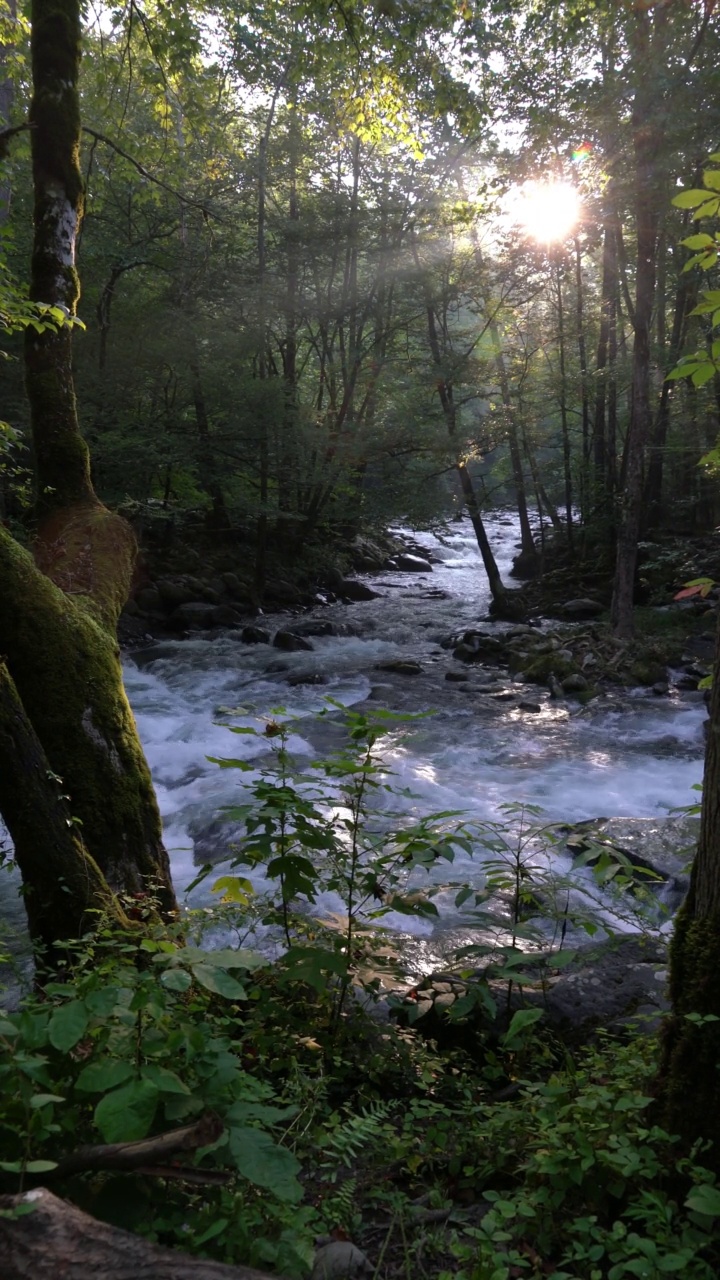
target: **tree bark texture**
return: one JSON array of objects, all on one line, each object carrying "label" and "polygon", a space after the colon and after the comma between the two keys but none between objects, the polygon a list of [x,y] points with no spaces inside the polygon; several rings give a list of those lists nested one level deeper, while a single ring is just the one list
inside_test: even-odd
[{"label": "tree bark texture", "polygon": [[655,69],[664,65],[667,13],[660,5],[652,17],[644,10],[636,10],[633,29],[633,62],[637,79],[632,114],[633,134],[637,254],[635,303],[632,317],[634,334],[631,411],[626,447],[626,465],[623,490],[620,496],[615,575],[611,612],[614,633],[622,639],[632,636],[635,573],[642,512],[645,454],[650,435],[652,414],[650,396],[650,343],[652,314],[655,295],[659,213],[664,196],[660,176],[660,156],[664,134],[664,104]]},{"label": "tree bark texture", "polygon": [[[720,985],[717,978],[720,971],[720,633],[719,629],[710,708],[710,726],[706,748],[700,833],[688,895],[677,916],[670,951],[670,993],[673,1011],[664,1028],[663,1053],[659,1082],[664,1124],[670,1132],[680,1133],[686,1150],[698,1139],[713,1141],[712,1150],[702,1153],[701,1162],[720,1172]],[[703,1022],[707,1016],[716,1021]]]},{"label": "tree bark texture", "polygon": [[[176,906],[153,788],[123,687],[115,626],[131,584],[137,546],[130,526],[99,503],[91,484],[88,451],[79,429],[71,364],[72,326],[38,333],[30,327],[26,341],[26,367],[36,468],[38,532],[33,557],[0,526],[0,648],[10,677],[4,681],[3,754],[8,759],[13,742],[18,759],[26,762],[21,779],[49,820],[46,855],[40,826],[3,786],[1,811],[21,855],[27,889],[43,907],[31,927],[46,940],[71,938],[92,905],[106,911],[110,889],[154,893],[166,915]],[[30,114],[35,194],[31,297],[61,308],[71,320],[80,294],[75,261],[76,238],[82,212],[82,186],[78,164],[80,126],[77,82],[80,54],[80,8],[78,0],[32,0],[33,97]],[[58,874],[57,782],[46,776],[43,791],[43,755],[52,774],[61,779],[71,815],[83,838],[64,842],[63,875]],[[78,895],[71,904],[67,886],[74,885]]]},{"label": "tree bark texture", "polygon": [[21,1195],[0,1197],[0,1209],[4,1212],[22,1209],[22,1217],[0,1217],[0,1274],[4,1280],[273,1280],[266,1273],[242,1266],[231,1266],[179,1253],[98,1221],[40,1187]]}]

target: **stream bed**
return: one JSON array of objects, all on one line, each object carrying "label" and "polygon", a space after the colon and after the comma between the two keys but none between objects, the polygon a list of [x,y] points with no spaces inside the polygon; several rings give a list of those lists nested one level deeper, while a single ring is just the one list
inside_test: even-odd
[{"label": "stream bed", "polygon": [[[267,739],[228,732],[231,725],[262,730],[270,717],[292,719],[289,747],[299,764],[310,762],[338,743],[337,715],[317,720],[329,697],[347,706],[429,714],[409,724],[387,727],[380,744],[393,787],[413,794],[390,802],[410,816],[443,810],[461,811],[472,822],[496,822],[508,803],[541,806],[541,822],[573,823],[602,816],[659,819],[699,798],[693,788],[702,777],[704,707],[699,693],[658,698],[646,690],[617,692],[582,707],[576,702],[540,698],[540,712],[523,711],[520,701],[539,692],[490,667],[471,667],[467,682],[447,681],[446,673],[461,667],[440,644],[450,633],[481,624],[484,631],[508,626],[487,621],[488,587],[469,521],[458,521],[439,534],[412,534],[434,562],[432,574],[387,572],[366,577],[380,598],[358,603],[320,606],[294,621],[331,621],[345,634],[312,637],[312,651],[285,653],[267,644],[244,645],[235,631],[159,643],[128,657],[124,677],[158,793],[176,884],[181,895],[202,864],[226,856],[234,834],[218,815],[223,806],[244,803],[268,756]],[[450,937],[455,946],[469,936],[447,893],[439,922],[390,917],[384,921],[414,935],[435,964]],[[516,522],[502,514],[487,524],[505,580],[517,545]],[[452,880],[482,881],[477,864],[460,855],[452,869]],[[561,845],[544,855],[546,863],[560,875],[569,871],[572,861]],[[293,617],[286,613],[257,619],[270,632],[293,629]],[[380,669],[379,665],[399,659],[416,661],[422,669],[414,676]],[[220,768],[206,757],[240,757],[253,767],[247,772]],[[342,905],[330,896],[320,907],[338,911]],[[206,888],[194,892],[194,902],[208,900]],[[447,863],[435,874],[448,876]]]}]

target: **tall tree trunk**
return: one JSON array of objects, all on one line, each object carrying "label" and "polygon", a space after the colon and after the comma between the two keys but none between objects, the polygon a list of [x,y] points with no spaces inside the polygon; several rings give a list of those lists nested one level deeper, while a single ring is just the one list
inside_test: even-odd
[{"label": "tall tree trunk", "polygon": [[[123,688],[115,626],[131,584],[136,548],[131,528],[99,503],[91,483],[88,452],[78,426],[71,360],[72,328],[65,324],[58,332],[27,331],[26,365],[36,468],[38,529],[34,559],[0,527],[0,650],[25,714],[54,774],[61,778],[71,814],[81,825],[83,846],[113,890],[155,893],[165,914],[177,908],[152,784]],[[75,241],[82,213],[82,186],[78,163],[80,123],[77,84],[80,56],[79,0],[34,0],[32,11],[33,98],[30,112],[35,203],[31,298],[62,307],[72,319],[80,290],[75,265]],[[77,910],[71,906],[51,860],[34,867],[26,890],[42,898],[46,932],[62,940],[77,928]],[[7,802],[3,811],[11,836],[25,842],[22,817]],[[67,882],[73,884],[85,865],[81,848],[68,852]],[[98,890],[89,898],[103,911],[107,892]],[[5,734],[13,719],[5,716]]]},{"label": "tall tree trunk", "polygon": [[565,331],[563,288],[562,287],[562,264],[558,255],[555,264],[558,310],[558,343],[560,386],[560,406],[566,524],[568,548],[572,555],[574,545],[573,526],[573,503],[571,461],[571,447],[569,431],[567,403]]},{"label": "tall tree trunk", "polygon": [[539,559],[530,524],[527,502],[525,480],[515,414],[515,407],[512,400],[497,322],[493,319],[489,324],[488,329],[495,353],[495,362],[503,405],[505,409],[508,432],[508,443],[515,490],[521,537],[521,560],[517,571],[520,576],[531,576],[538,571]]},{"label": "tall tree trunk", "polygon": [[657,241],[662,193],[659,170],[659,160],[663,139],[664,106],[657,80],[664,57],[667,10],[658,5],[653,15],[639,7],[635,12],[632,29],[634,70],[637,79],[632,112],[637,252],[636,293],[632,319],[634,333],[631,412],[626,443],[626,467],[619,507],[615,574],[611,612],[614,633],[620,638],[629,638],[633,632],[633,605],[637,547],[641,524],[645,453],[651,425],[650,382],[650,331],[655,293]]},{"label": "tall tree trunk", "polygon": [[576,235],[574,242],[575,251],[576,297],[576,324],[581,386],[582,459],[580,494],[581,518],[584,524],[588,509],[587,494],[590,466],[590,421],[587,352],[584,312],[584,293],[582,269],[582,257],[579,239]]},{"label": "tall tree trunk", "polygon": [[676,918],[670,953],[670,994],[673,1010],[664,1030],[659,1090],[663,1124],[671,1133],[681,1134],[685,1151],[699,1140],[713,1145],[702,1153],[702,1163],[720,1172],[720,985],[717,978],[720,971],[720,633],[719,629],[710,707],[710,719],[706,750],[699,840],[688,895]]}]

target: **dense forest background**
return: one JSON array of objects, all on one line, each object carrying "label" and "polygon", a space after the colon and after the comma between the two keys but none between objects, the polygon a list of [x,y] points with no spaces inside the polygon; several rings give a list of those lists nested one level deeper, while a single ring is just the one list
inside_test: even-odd
[{"label": "dense forest background", "polygon": [[[108,7],[86,14],[81,92],[84,215],[78,247],[84,333],[75,332],[74,367],[83,433],[91,446],[95,486],[104,498],[157,528],[165,522],[240,536],[253,558],[259,598],[273,546],[296,556],[328,535],[404,518],[422,525],[461,506],[468,474],[481,505],[515,500],[540,507],[569,542],[619,548],[631,584],[636,542],[668,524],[690,533],[711,527],[718,513],[712,469],[697,464],[717,443],[720,379],[712,361],[712,315],[694,314],[713,259],[684,246],[697,211],[670,203],[683,186],[698,187],[716,136],[718,37],[710,6],[540,5],[424,6],[390,3],[360,8],[329,5]],[[28,133],[12,136],[1,197],[6,265],[22,280],[27,272],[32,228]],[[0,483],[5,519],[22,522],[27,418],[20,361],[4,364],[4,415],[13,430]],[[1,109],[10,127],[24,116],[29,89],[23,25],[7,3]],[[683,353],[701,351],[711,362],[684,382],[664,381]],[[536,184],[555,184],[549,213]],[[523,527],[526,564],[532,566],[532,535]]]},{"label": "dense forest background", "polygon": [[[523,578],[561,562],[567,583],[596,589],[569,617],[601,619],[588,638],[599,684],[633,679],[642,625],[681,631],[704,612],[719,564],[712,536],[697,545],[707,575],[684,590],[702,598],[665,619],[634,612],[640,563],[672,556],[674,539],[712,533],[718,514],[720,374],[718,38],[715,4],[417,0],[85,6],[74,0],[0,0],[0,316],[4,400],[0,428],[0,808],[21,880],[33,959],[0,1022],[0,1266],[11,1280],[97,1274],[256,1279],[246,1263],[322,1280],[374,1270],[348,1233],[377,1253],[376,1277],[421,1274],[441,1280],[657,1280],[672,1272],[703,1280],[717,1276],[720,1156],[720,660],[712,678],[693,665],[683,691],[711,683],[703,800],[689,887],[666,948],[668,919],[630,858],[583,845],[582,868],[650,912],[625,951],[625,969],[669,963],[667,1017],[644,1037],[625,1011],[607,1042],[595,1018],[589,1045],[546,1019],[547,989],[578,957],[564,946],[574,882],[539,873],[534,851],[555,849],[558,836],[521,803],[474,833],[454,809],[373,828],[372,798],[394,794],[381,749],[389,712],[330,706],[338,736],[310,789],[295,771],[282,714],[227,728],[260,739],[265,753],[248,802],[231,810],[244,832],[235,865],[266,869],[258,907],[244,876],[221,876],[217,909],[179,910],[153,785],[124,686],[116,624],[137,581],[136,542],[172,568],[234,566],[221,585],[255,611],[267,601],[272,574],[316,578],[361,534],[400,520],[425,528],[461,510],[472,520],[497,617],[521,627],[449,644],[458,662],[508,661],[513,644],[534,649],[513,672],[547,685],[551,699],[600,694],[575,667],[573,624],[546,639],[525,622],[529,596],[502,583],[484,521],[490,507],[517,505]],[[484,849],[483,884],[452,884],[457,907],[473,899],[478,923],[497,893],[496,940],[459,949],[484,964],[437,988],[429,1044],[412,1032],[430,1002],[423,984],[389,1000],[381,1027],[365,1010],[401,963],[376,923],[388,911],[430,917],[436,909],[407,876]],[[246,948],[251,907],[280,954]],[[308,912],[329,891],[347,908],[338,926]],[[531,928],[538,914],[555,922],[548,951]],[[218,767],[254,772],[245,759],[206,757]],[[53,1178],[75,1208],[36,1188]],[[590,964],[615,963],[612,936]],[[642,681],[663,699],[671,688],[653,675]]]}]

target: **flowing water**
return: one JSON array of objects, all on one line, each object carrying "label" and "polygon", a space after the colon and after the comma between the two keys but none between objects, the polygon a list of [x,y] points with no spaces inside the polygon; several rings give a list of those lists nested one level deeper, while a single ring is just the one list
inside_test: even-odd
[{"label": "flowing water", "polygon": [[[385,573],[366,578],[381,596],[368,602],[319,606],[307,616],[342,624],[346,635],[312,638],[313,652],[283,653],[267,645],[245,646],[233,632],[157,644],[126,658],[124,678],[157,789],[176,886],[181,895],[203,862],[226,854],[232,833],[217,816],[223,806],[243,802],[269,755],[266,738],[231,734],[229,726],[254,727],[261,731],[278,706],[294,721],[289,744],[294,756],[308,763],[338,741],[334,718],[316,719],[328,696],[345,705],[434,713],[411,724],[388,728],[381,743],[394,786],[414,793],[401,802],[408,813],[458,809],[475,821],[496,820],[507,802],[542,806],[545,821],[574,822],[599,816],[655,817],[698,799],[692,788],[701,778],[704,710],[698,694],[659,699],[642,692],[599,700],[580,710],[577,703],[544,701],[540,714],[518,709],[519,698],[538,691],[514,685],[506,673],[473,667],[468,684],[446,682],[445,672],[458,665],[439,643],[450,633],[480,624],[489,630],[487,584],[469,521],[452,523],[442,534],[419,533],[413,536],[434,558],[434,573]],[[403,917],[385,922],[413,932],[430,965],[438,956],[434,942],[449,929],[455,941],[465,936],[449,894],[440,924]],[[487,523],[501,571],[506,578],[516,546],[516,524],[500,515]],[[423,672],[414,676],[379,671],[376,664],[399,658],[418,660]],[[240,757],[253,767],[247,772],[218,768],[207,757]],[[479,878],[480,871],[463,857],[452,869],[453,880]],[[292,629],[292,618],[285,614],[258,619],[267,630]],[[568,870],[569,858],[553,852],[549,861],[560,873]],[[506,700],[494,696],[510,689],[519,697]],[[341,906],[328,898],[325,907]]]},{"label": "flowing water", "polygon": [[[345,705],[434,713],[414,723],[388,729],[381,744],[394,786],[414,793],[401,802],[408,813],[458,809],[473,821],[497,820],[508,802],[542,806],[544,821],[574,822],[599,816],[656,817],[698,799],[692,788],[701,778],[704,710],[699,694],[660,699],[644,692],[601,699],[581,710],[577,703],[544,701],[540,714],[518,709],[518,700],[538,691],[514,684],[504,672],[473,668],[467,685],[445,681],[445,671],[459,666],[439,643],[449,634],[480,623],[489,630],[487,584],[469,521],[454,523],[441,535],[414,535],[435,561],[433,573],[385,573],[367,578],[382,596],[374,601],[317,607],[309,616],[342,624],[349,635],[312,638],[313,652],[281,653],[267,645],[244,646],[236,633],[165,643],[127,659],[126,682],[159,796],[176,883],[181,891],[204,861],[218,857],[233,837],[218,816],[221,807],[244,801],[269,753],[266,738],[230,734],[228,725],[262,728],[277,707],[294,720],[289,747],[300,763],[314,759],[338,739],[332,723],[315,718],[330,697]],[[505,577],[515,551],[516,523],[502,516],[490,522],[490,534]],[[446,895],[442,923],[416,921],[412,931],[427,941],[450,929],[457,941],[463,924],[453,913],[453,895]],[[423,669],[420,675],[401,675],[377,669],[377,664],[400,658],[418,660]],[[254,767],[249,773],[219,768],[206,757],[239,757]],[[460,856],[452,870],[453,879],[479,879],[479,870]],[[286,614],[259,620],[268,630],[293,628]],[[549,860],[558,872],[568,871],[570,859],[556,851]],[[519,696],[506,701],[496,696],[510,690]],[[388,921],[408,930],[407,917]]]}]

